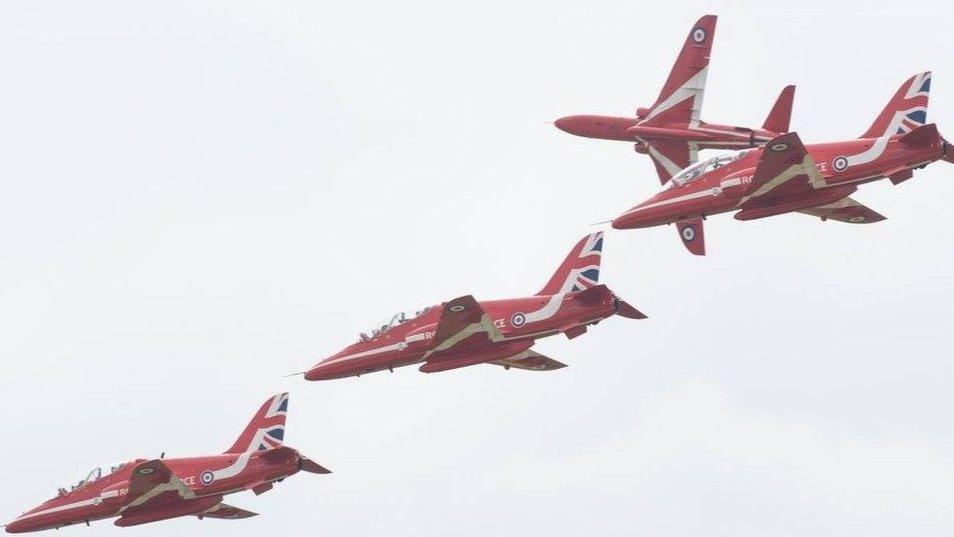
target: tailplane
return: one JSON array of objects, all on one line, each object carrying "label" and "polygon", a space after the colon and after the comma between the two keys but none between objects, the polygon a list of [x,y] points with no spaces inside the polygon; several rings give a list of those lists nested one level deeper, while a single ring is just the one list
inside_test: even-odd
[{"label": "tailplane", "polygon": [[284,435],[288,401],[288,393],[283,393],[274,396],[265,401],[233,445],[225,453],[243,453],[276,448],[282,446]]},{"label": "tailplane", "polygon": [[607,286],[601,284],[596,286],[586,289],[574,295],[574,299],[583,304],[587,304],[591,305],[600,303],[606,299],[608,294],[612,298],[615,311],[616,314],[631,319],[647,319],[647,316],[628,303],[616,296]]},{"label": "tailplane", "polygon": [[298,469],[317,474],[328,474],[332,472],[305,456],[296,450],[286,446],[282,446],[269,450],[262,454],[262,458],[266,460],[279,461],[297,458]]},{"label": "tailplane", "polygon": [[638,109],[637,116],[643,124],[649,126],[656,124],[673,123],[695,124],[699,122],[706,81],[707,72],[717,19],[716,15],[707,15],[700,18],[690,31],[665,84],[655,104],[649,109]]},{"label": "tailplane", "polygon": [[603,232],[597,232],[584,237],[576,244],[545,286],[536,295],[553,295],[580,290],[595,286],[599,283],[600,266],[603,242]]},{"label": "tailplane", "polygon": [[763,129],[778,134],[783,134],[789,132],[791,115],[795,89],[795,85],[789,85],[782,90],[767,117],[763,125]]},{"label": "tailplane", "polygon": [[931,71],[916,74],[903,83],[871,126],[860,138],[875,138],[907,133],[926,124],[927,112],[931,79]]}]

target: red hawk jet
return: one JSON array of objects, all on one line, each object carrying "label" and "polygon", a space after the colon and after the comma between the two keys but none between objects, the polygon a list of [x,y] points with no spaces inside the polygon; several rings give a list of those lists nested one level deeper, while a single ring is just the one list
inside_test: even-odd
[{"label": "red hawk jet", "polygon": [[675,176],[670,187],[613,220],[613,228],[630,229],[676,223],[683,241],[691,252],[702,256],[705,252],[702,222],[706,216],[733,211],[737,220],[751,220],[792,212],[849,223],[871,223],[884,220],[883,216],[850,197],[861,184],[884,178],[898,184],[912,177],[914,170],[941,159],[954,163],[950,146],[939,134],[935,124],[925,124],[931,77],[930,71],[913,76],[903,84],[870,128],[859,139],[805,146],[795,132],[776,137],[762,147],[714,157],[690,166]]},{"label": "red hawk jet", "polygon": [[603,240],[602,231],[585,237],[576,244],[563,263],[542,290],[532,297],[478,302],[470,295],[419,311],[413,316],[402,313],[392,317],[390,321],[361,336],[359,341],[316,365],[304,374],[306,380],[325,380],[347,377],[421,363],[420,371],[430,373],[485,363],[511,368],[541,371],[558,369],[566,366],[531,349],[538,338],[562,333],[571,339],[584,334],[589,326],[616,314],[633,319],[644,319],[644,315],[617,297],[604,285],[598,283]]},{"label": "red hawk jet", "polygon": [[697,161],[697,152],[701,149],[736,149],[761,145],[779,134],[788,132],[795,86],[789,86],[783,89],[761,129],[713,124],[702,121],[700,117],[711,50],[714,37],[717,16],[705,15],[693,26],[655,104],[649,108],[638,108],[635,118],[583,115],[563,117],[555,122],[556,126],[565,132],[585,137],[634,142],[636,151],[651,156],[660,180],[664,184],[682,169]]},{"label": "red hawk jet", "polygon": [[289,394],[285,393],[267,399],[233,446],[221,455],[171,459],[138,459],[116,465],[93,469],[81,480],[59,490],[57,496],[32,509],[5,526],[8,533],[19,533],[50,529],[116,517],[116,526],[129,526],[184,516],[195,516],[199,518],[239,519],[251,517],[257,514],[222,503],[224,495],[248,490],[261,494],[271,489],[273,484],[301,470],[323,474],[330,472],[290,447],[282,445]]}]

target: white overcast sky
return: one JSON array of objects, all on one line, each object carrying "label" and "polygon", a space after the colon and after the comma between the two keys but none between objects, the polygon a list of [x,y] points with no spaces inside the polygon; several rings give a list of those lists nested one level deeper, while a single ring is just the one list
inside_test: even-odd
[{"label": "white overcast sky", "polygon": [[951,360],[954,166],[937,162],[902,185],[865,185],[856,197],[890,218],[872,226],[851,226],[792,215],[741,224],[727,215],[708,221],[708,258],[689,256],[671,228],[608,233],[603,281],[650,316],[648,321],[607,320],[580,339],[550,338],[537,348],[571,366],[556,373],[537,374],[479,366],[430,376],[412,369],[319,384],[288,377],[353,341],[359,331],[393,312],[471,293],[482,299],[529,295],[543,284],[574,241],[659,188],[651,163],[623,143],[573,138],[547,122],[571,113],[627,114],[654,101],[691,23],[706,12],[720,15],[702,117],[714,122],[759,126],[781,86],[798,83],[792,124],[807,142],[847,139],[864,131],[903,79],[924,69],[935,71],[929,119],[954,134],[954,7],[948,2],[579,2],[117,2],[4,2],[0,8],[0,359],[4,436],[0,518],[6,521],[53,494],[62,480],[92,465],[133,457],[200,455],[226,449],[267,395],[291,390],[287,442],[336,472],[329,476],[296,475],[264,496],[234,495],[228,502],[263,514],[247,522],[180,520],[121,530],[108,523],[64,530],[69,535],[461,535],[656,536],[949,535],[954,531],[954,365]]}]

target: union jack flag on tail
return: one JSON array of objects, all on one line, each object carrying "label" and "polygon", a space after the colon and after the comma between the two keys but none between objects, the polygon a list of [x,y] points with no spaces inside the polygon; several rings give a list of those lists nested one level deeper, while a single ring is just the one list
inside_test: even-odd
[{"label": "union jack flag on tail", "polygon": [[289,394],[283,393],[269,398],[260,408],[232,447],[224,453],[243,453],[276,448],[282,446],[285,429],[285,425]]},{"label": "union jack flag on tail", "polygon": [[583,290],[599,284],[600,265],[603,243],[603,232],[598,232],[586,236],[577,243],[543,289],[536,295],[553,295]]},{"label": "union jack flag on tail", "polygon": [[904,82],[872,125],[860,138],[877,138],[899,134],[904,134],[926,124],[931,78],[931,72],[924,72],[916,75]]}]

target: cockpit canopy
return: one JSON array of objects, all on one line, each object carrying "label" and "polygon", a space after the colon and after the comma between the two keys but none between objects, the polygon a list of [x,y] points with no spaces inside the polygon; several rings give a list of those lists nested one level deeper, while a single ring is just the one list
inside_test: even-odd
[{"label": "cockpit canopy", "polygon": [[695,163],[684,169],[674,176],[671,183],[673,187],[680,187],[695,181],[707,173],[711,171],[724,166],[747,155],[752,150],[741,151],[723,154]]},{"label": "cockpit canopy", "polygon": [[421,315],[431,309],[430,306],[417,310],[411,310],[398,312],[391,317],[389,321],[373,326],[373,328],[360,334],[360,341],[367,341],[376,337],[386,332],[395,326],[402,324]]},{"label": "cockpit canopy", "polygon": [[62,496],[68,493],[72,492],[111,474],[127,466],[128,463],[124,463],[105,465],[101,467],[96,467],[82,474],[78,474],[75,478],[69,481],[67,487],[62,487],[58,489],[58,496]]}]

